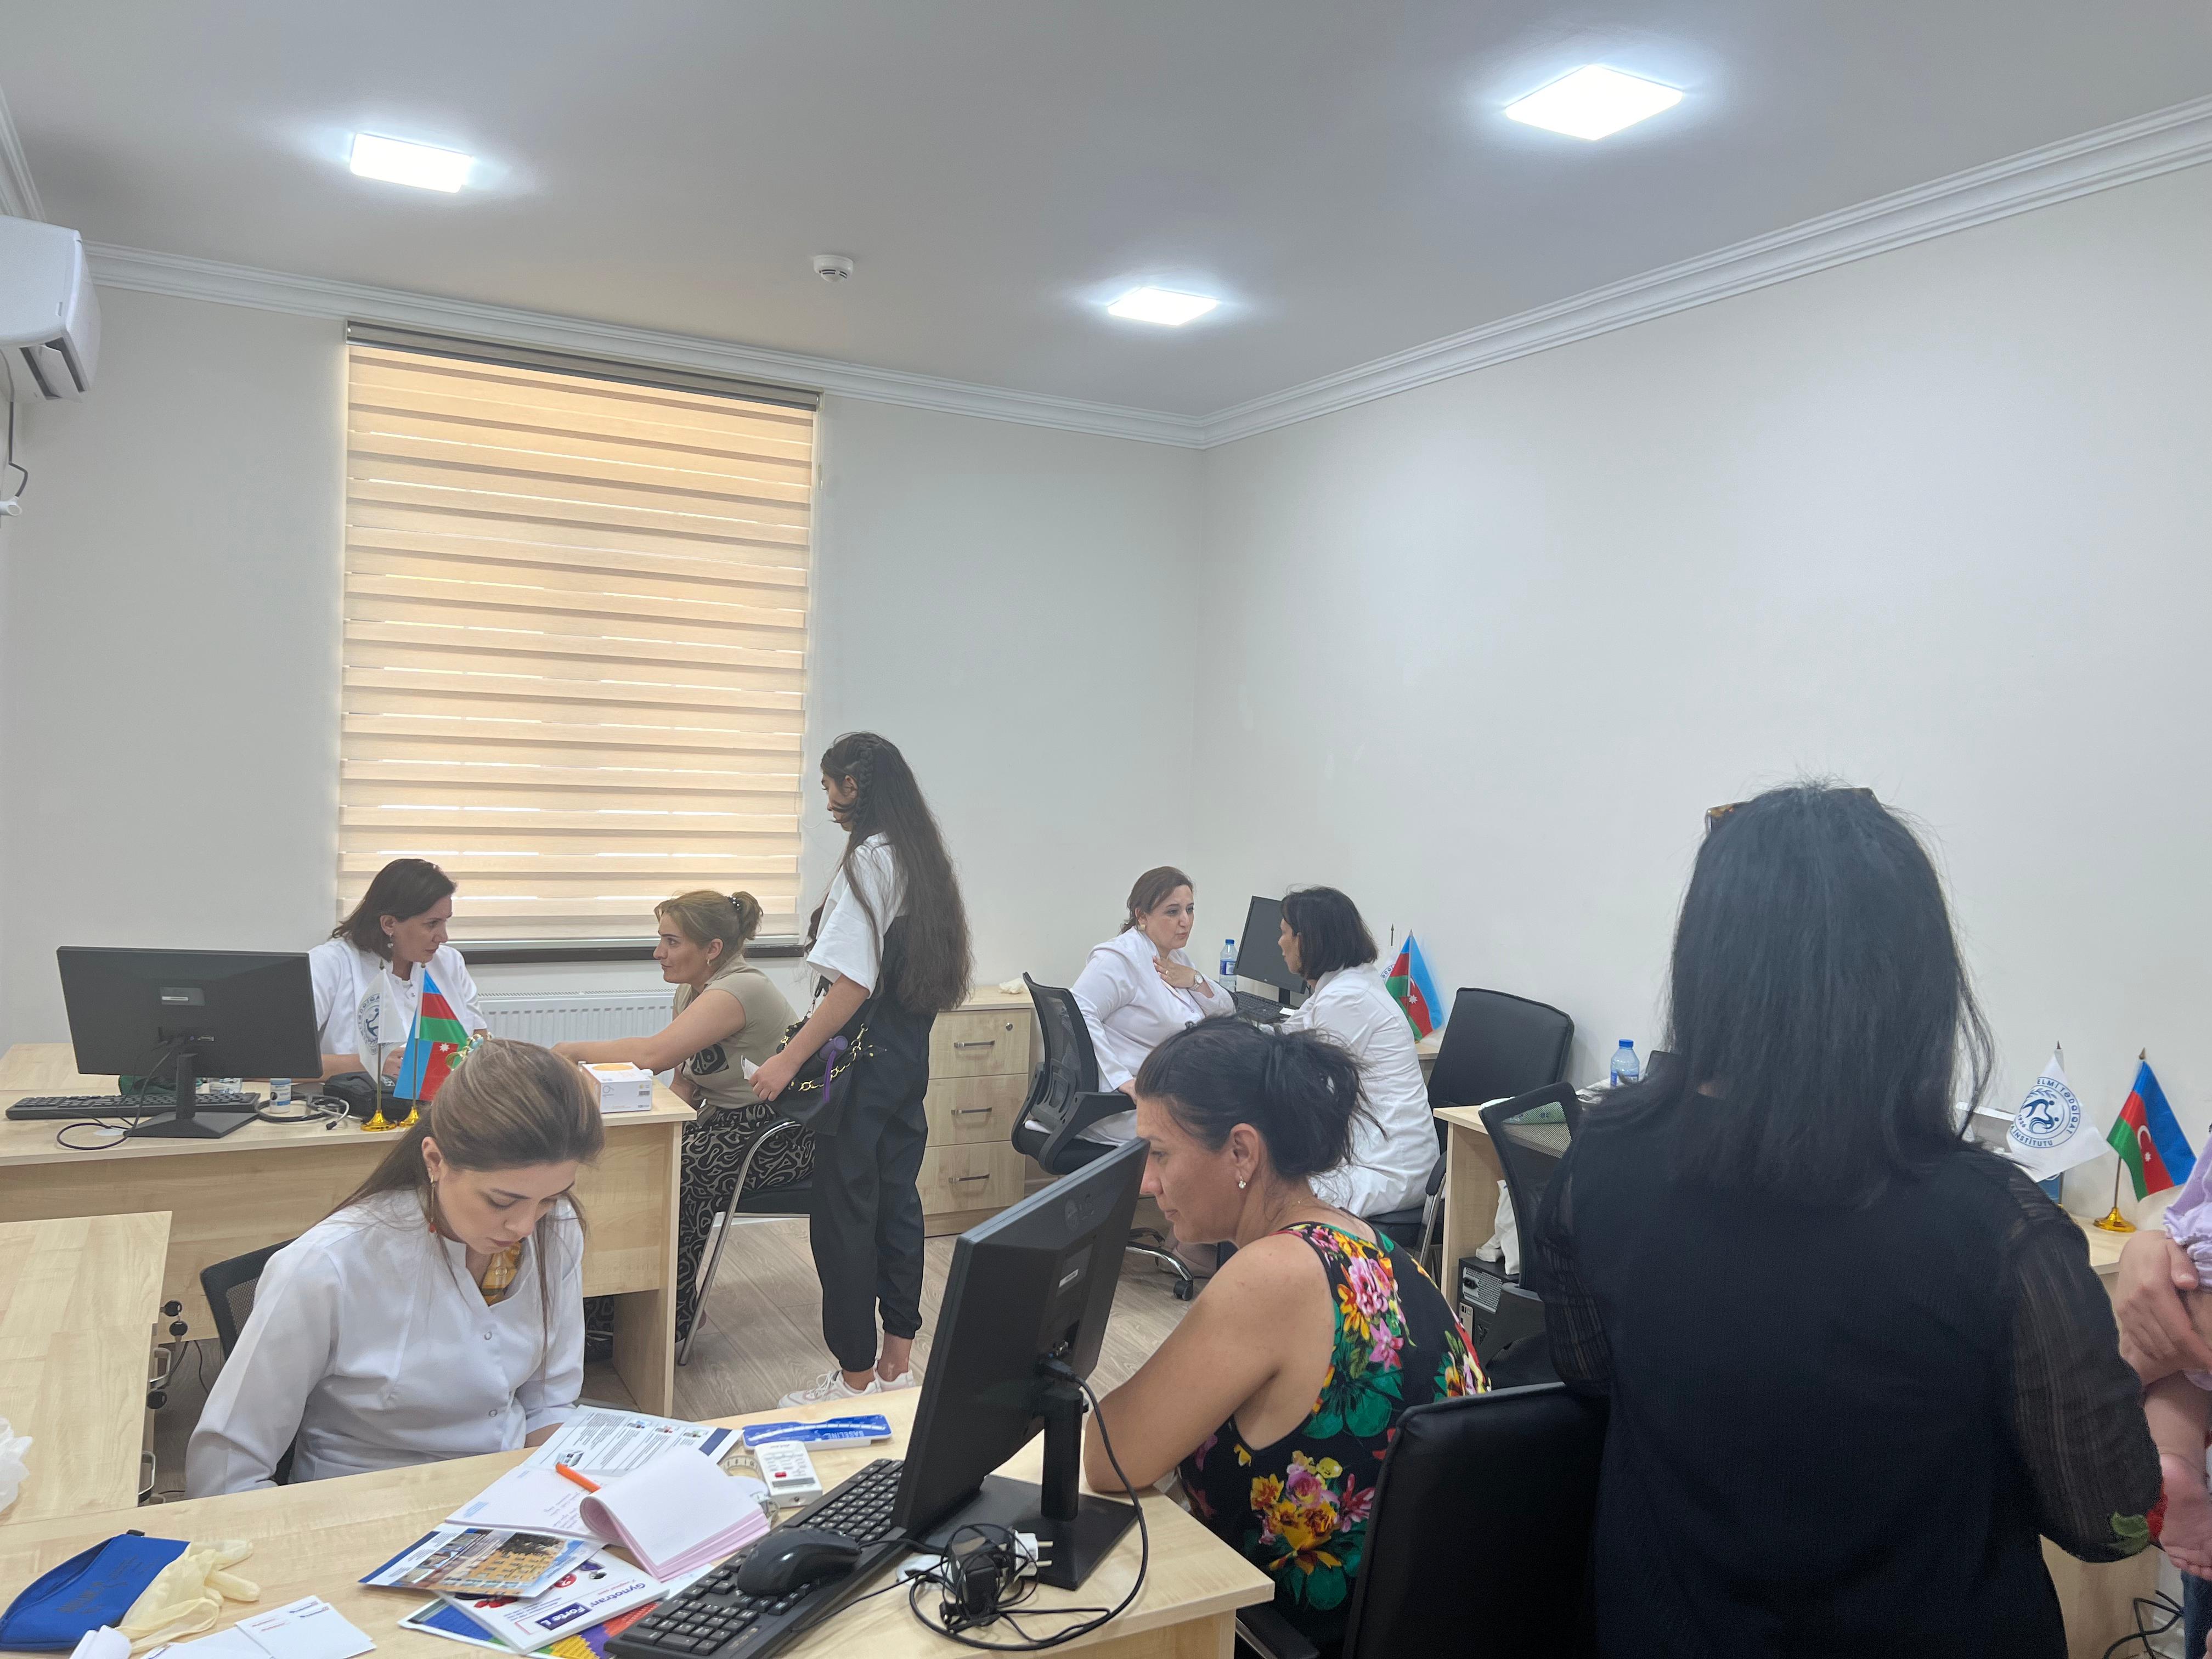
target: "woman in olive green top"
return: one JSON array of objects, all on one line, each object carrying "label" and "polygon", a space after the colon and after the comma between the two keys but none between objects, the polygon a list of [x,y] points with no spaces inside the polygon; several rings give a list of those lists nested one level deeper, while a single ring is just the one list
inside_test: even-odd
[{"label": "woman in olive green top", "polygon": [[[787,1000],[763,973],[743,958],[744,947],[760,925],[762,908],[750,893],[722,894],[703,890],[684,894],[656,908],[660,937],[654,954],[665,980],[676,986],[671,1024],[653,1036],[556,1044],[556,1053],[581,1062],[629,1062],[653,1072],[675,1071],[672,1087],[699,1115],[684,1131],[678,1223],[677,1339],[688,1336],[697,1308],[696,1279],[714,1218],[753,1145],[783,1114],[756,1097],[741,1062],[762,1063],[775,1053],[795,1017]],[[802,1181],[811,1171],[814,1150],[811,1133],[799,1129],[781,1134],[757,1158],[746,1180],[750,1191]],[[587,1305],[586,1327],[597,1324]]]}]

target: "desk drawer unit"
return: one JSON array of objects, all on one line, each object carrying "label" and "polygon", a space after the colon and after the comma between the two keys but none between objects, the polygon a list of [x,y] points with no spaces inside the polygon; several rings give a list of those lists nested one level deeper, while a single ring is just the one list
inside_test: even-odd
[{"label": "desk drawer unit", "polygon": [[918,1182],[931,1232],[957,1231],[1022,1199],[1025,1189],[1025,1162],[1011,1145],[1011,1134],[1030,1084],[1034,1016],[1026,1004],[1002,999],[957,1008],[938,1016],[932,1030],[929,1085],[925,1103],[931,1139]]}]

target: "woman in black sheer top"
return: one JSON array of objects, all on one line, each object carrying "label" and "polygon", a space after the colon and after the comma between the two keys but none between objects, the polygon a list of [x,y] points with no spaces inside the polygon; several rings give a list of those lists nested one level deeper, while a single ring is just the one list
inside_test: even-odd
[{"label": "woman in black sheer top", "polygon": [[1978,1096],[1990,1045],[1960,965],[1936,873],[1912,834],[1864,791],[1803,787],[1777,790],[1715,818],[1685,900],[1672,961],[1670,1065],[1589,1115],[1550,1188],[1534,1233],[1531,1276],[1546,1298],[1556,1367],[1574,1389],[1610,1396],[1594,1569],[1601,1650],[1636,1657],[1929,1654],[2061,1659],[2066,1639],[2037,1534],[2087,1560],[2115,1559],[2144,1548],[2160,1475],[2138,1393],[2078,1228],[2015,1167],[1963,1141],[1950,1116],[1954,1069],[1962,1054]]}]

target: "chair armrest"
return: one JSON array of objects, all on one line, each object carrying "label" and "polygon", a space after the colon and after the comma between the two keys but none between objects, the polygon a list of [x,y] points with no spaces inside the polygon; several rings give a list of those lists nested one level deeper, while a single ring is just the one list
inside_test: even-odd
[{"label": "chair armrest", "polygon": [[1319,1659],[1318,1648],[1294,1628],[1269,1602],[1240,1608],[1235,1617],[1240,1647],[1249,1650],[1261,1659]]},{"label": "chair armrest", "polygon": [[1117,1091],[1106,1092],[1084,1091],[1073,1096],[1067,1114],[1036,1155],[1038,1164],[1050,1174],[1066,1173],[1059,1165],[1060,1154],[1067,1142],[1081,1136],[1083,1131],[1103,1118],[1133,1109],[1132,1097]]},{"label": "chair armrest", "polygon": [[1425,1191],[1427,1196],[1435,1197],[1441,1190],[1445,1178],[1447,1164],[1445,1157],[1440,1155],[1433,1165],[1426,1182]]}]

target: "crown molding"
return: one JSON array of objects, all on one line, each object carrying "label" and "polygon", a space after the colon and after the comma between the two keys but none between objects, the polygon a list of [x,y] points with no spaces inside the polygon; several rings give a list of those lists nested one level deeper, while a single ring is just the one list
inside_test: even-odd
[{"label": "crown molding", "polygon": [[1432,342],[1217,412],[1203,420],[1201,447],[1211,447],[1622,328],[2066,200],[2212,161],[2212,96],[2154,112],[1900,191]]},{"label": "crown molding", "polygon": [[1200,446],[1202,423],[1196,418],[981,386],[690,336],[317,277],[295,275],[112,245],[88,243],[87,250],[95,283],[109,287],[331,319],[386,323],[586,355],[661,364],[788,385],[871,401],[1105,436],[1188,447]]},{"label": "crown molding", "polygon": [[41,221],[46,216],[3,94],[0,94],[0,215]]},{"label": "crown molding", "polygon": [[[2063,201],[2212,161],[2212,96],[2171,107],[1908,189],[1392,355],[1201,417],[1048,397],[672,333],[101,244],[87,246],[96,281],[112,287],[330,319],[377,321],[790,384],[871,401],[1182,447],[1211,447]],[[0,106],[0,210],[30,183]]]}]

